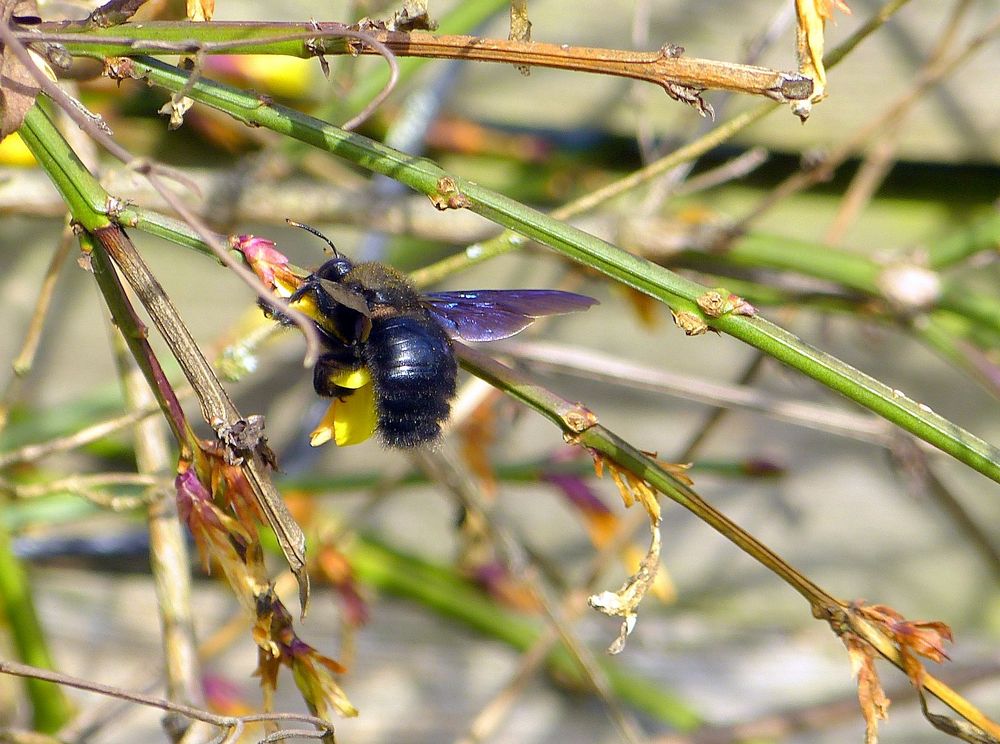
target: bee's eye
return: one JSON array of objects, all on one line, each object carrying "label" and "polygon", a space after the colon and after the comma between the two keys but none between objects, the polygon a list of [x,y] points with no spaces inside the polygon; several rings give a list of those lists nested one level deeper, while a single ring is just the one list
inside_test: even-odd
[{"label": "bee's eye", "polygon": [[315,273],[317,277],[333,281],[339,281],[353,269],[353,265],[350,260],[342,256],[337,256],[324,263]]}]

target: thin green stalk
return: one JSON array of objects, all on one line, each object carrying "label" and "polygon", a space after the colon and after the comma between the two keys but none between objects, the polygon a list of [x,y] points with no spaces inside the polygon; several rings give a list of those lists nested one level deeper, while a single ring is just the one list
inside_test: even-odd
[{"label": "thin green stalk", "polygon": [[688,509],[780,577],[815,606],[840,605],[839,601],[821,589],[758,541],[704,501],[690,488],[660,466],[653,458],[637,449],[600,424],[596,415],[580,404],[564,400],[543,387],[532,382],[485,354],[468,346],[458,346],[456,353],[464,368],[527,405],[560,427],[573,442],[599,453],[648,482],[663,494]]},{"label": "thin green stalk", "polygon": [[19,133],[37,161],[47,173],[60,192],[75,220],[88,230],[92,231],[110,226],[111,222],[107,214],[107,194],[96,178],[89,171],[59,132],[52,120],[37,101],[27,112]]},{"label": "thin green stalk", "polygon": [[[45,634],[37,616],[28,576],[21,563],[14,555],[6,526],[0,521],[0,608],[10,632],[17,658],[27,664],[48,669],[54,669]],[[30,678],[23,681],[31,705],[33,728],[41,732],[52,733],[60,729],[73,716],[72,706],[61,688],[53,683]]]},{"label": "thin green stalk", "polygon": [[[118,223],[127,228],[134,228],[146,233],[194,250],[212,259],[216,259],[214,252],[188,224],[180,220],[169,217],[153,210],[126,204],[116,216]],[[225,241],[225,237],[220,235],[220,240]]]},{"label": "thin green stalk", "polygon": [[929,267],[934,270],[941,270],[954,265],[978,253],[989,250],[1000,251],[1000,210],[995,210],[991,214],[968,225],[961,230],[931,243],[928,249]]},{"label": "thin green stalk", "polygon": [[[724,142],[746,127],[777,109],[778,104],[767,102],[737,116],[690,143],[676,149],[666,156],[647,166],[552,211],[550,215],[555,220],[565,220],[588,211],[600,204],[622,195],[682,164],[695,160]],[[464,251],[443,259],[412,274],[413,281],[419,286],[435,283],[446,277],[516,249],[525,242],[515,230],[507,230],[498,236],[471,246]]]},{"label": "thin green stalk", "polygon": [[693,313],[711,328],[732,335],[852,399],[1000,483],[1000,450],[887,386],[764,319],[730,314],[715,318],[703,317],[696,303],[708,288],[631,254],[593,236],[477,184],[449,174],[430,160],[412,157],[357,134],[343,130],[285,107],[266,103],[235,88],[200,79],[187,88],[188,76],[182,71],[153,59],[139,58],[133,61],[137,73],[152,83],[174,91],[185,90],[191,98],[225,112],[248,124],[262,126],[321,148],[371,171],[392,177],[427,196],[441,207],[467,208],[530,239],[545,244],[573,260],[666,303],[673,311]]},{"label": "thin green stalk", "polygon": [[[696,159],[778,109],[780,104],[773,102],[765,102],[734,117],[691,142],[680,147],[661,158],[607,185],[552,211],[551,215],[554,219],[565,220],[590,210],[600,204],[627,193],[683,164]],[[446,276],[517,248],[521,243],[520,236],[509,230],[496,237],[470,247],[464,252],[447,258],[416,273],[413,279],[418,283],[432,283]],[[830,51],[824,60],[827,69],[832,69],[855,47],[883,24],[910,0],[891,0],[840,46]]]},{"label": "thin green stalk", "polygon": [[[765,268],[796,272],[814,278],[833,282],[875,297],[884,297],[881,280],[886,270],[891,267],[863,254],[818,243],[759,233],[750,233],[735,241],[722,252],[685,251],[671,257],[671,264],[716,271],[723,267],[750,269]],[[973,292],[954,279],[939,277],[942,285],[939,298],[934,303],[935,307],[961,315],[995,332],[1000,332],[1000,300],[991,295]],[[988,230],[977,234],[979,251],[988,246]]]}]

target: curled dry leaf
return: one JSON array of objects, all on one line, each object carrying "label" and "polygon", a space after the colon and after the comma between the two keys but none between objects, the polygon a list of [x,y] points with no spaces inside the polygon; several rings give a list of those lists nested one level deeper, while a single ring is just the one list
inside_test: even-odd
[{"label": "curled dry leaf", "polygon": [[883,605],[855,605],[854,610],[868,621],[878,626],[891,637],[898,647],[904,664],[904,668],[912,683],[918,688],[922,688],[925,671],[917,656],[921,656],[938,663],[950,659],[944,649],[944,643],[953,641],[952,631],[948,625],[940,621],[910,621],[890,607]]},{"label": "curled dry leaf", "polygon": [[597,477],[601,478],[606,465],[615,484],[618,488],[627,509],[637,502],[641,503],[647,512],[653,525],[659,525],[661,517],[660,505],[656,495],[656,491],[649,483],[627,470],[622,469],[616,464],[595,451],[591,451]]},{"label": "curled dry leaf", "polygon": [[215,4],[215,0],[187,0],[187,6],[186,11],[188,19],[197,22],[211,21],[214,14]]},{"label": "curled dry leaf", "polygon": [[[0,56],[0,141],[19,129],[27,112],[33,104],[39,92],[39,87],[31,71],[18,59],[10,48],[4,47]],[[3,3],[0,13],[0,22],[7,25],[14,19],[21,17],[34,17],[38,15],[36,3],[29,0],[17,0]],[[42,59],[32,53],[32,60],[53,80],[54,75]]]},{"label": "curled dry leaf", "polygon": [[956,739],[974,744],[995,744],[999,739],[969,722],[931,712],[928,707],[926,697],[921,690],[919,696],[921,709],[927,721],[938,730]]},{"label": "curled dry leaf", "polygon": [[[511,0],[510,15],[510,23],[509,40],[530,41],[531,35],[531,23],[528,17],[527,0]],[[515,66],[521,74],[526,76],[530,74],[530,67],[523,65],[517,65]]]},{"label": "curled dry leaf", "polygon": [[429,14],[427,0],[403,0],[401,9],[395,12],[392,20],[389,26],[390,30],[405,32],[419,30],[434,31],[438,26],[437,22],[432,20]]},{"label": "curled dry leaf", "polygon": [[810,115],[812,104],[822,100],[826,95],[826,80],[823,59],[825,36],[825,22],[833,17],[834,7],[847,14],[851,12],[846,3],[841,0],[796,0],[798,69],[800,73],[812,79],[814,84],[812,96],[806,100],[792,102],[792,111],[804,121]]},{"label": "curled dry leaf", "polygon": [[497,478],[491,457],[491,447],[496,440],[496,416],[495,399],[491,396],[488,400],[476,407],[471,414],[457,429],[456,433],[460,443],[460,453],[463,460],[478,479],[485,496],[490,499],[494,498],[498,490]]},{"label": "curled dry leaf", "polygon": [[847,648],[853,673],[857,679],[858,697],[861,709],[866,723],[865,744],[877,744],[878,721],[886,719],[890,701],[882,689],[875,663],[875,652],[868,643],[851,633],[845,633],[841,637]]},{"label": "curled dry leaf", "polygon": [[607,591],[588,597],[588,604],[593,608],[607,615],[622,617],[623,621],[617,638],[608,649],[609,654],[618,654],[624,649],[626,640],[636,625],[638,607],[645,595],[654,584],[658,571],[661,546],[660,530],[657,524],[650,524],[652,538],[650,546],[636,573],[629,577],[617,592]]},{"label": "curled dry leaf", "polygon": [[[620,526],[620,520],[599,498],[580,475],[566,473],[551,473],[543,475],[543,479],[556,487],[581,516],[594,547],[603,548],[615,537]],[[676,591],[672,580],[665,568],[661,564],[649,592],[663,602],[672,602],[676,597]],[[645,550],[637,544],[630,544],[621,549],[621,558],[628,571],[634,572],[640,569]],[[686,479],[682,471],[679,476]]]}]

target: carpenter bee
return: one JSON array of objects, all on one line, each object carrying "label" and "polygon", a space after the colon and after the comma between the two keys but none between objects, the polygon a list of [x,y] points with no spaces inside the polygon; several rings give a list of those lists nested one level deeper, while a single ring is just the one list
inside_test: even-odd
[{"label": "carpenter bee", "polygon": [[[320,426],[312,434],[310,442],[314,447],[333,439],[340,445],[356,444],[376,433],[387,447],[408,448],[436,441],[450,413],[450,401],[455,396],[457,368],[452,339],[479,342],[507,338],[526,328],[539,317],[585,310],[598,302],[586,296],[555,290],[478,290],[419,294],[405,275],[384,263],[372,262],[355,264],[340,253],[326,237],[308,226],[292,223],[326,240],[334,255],[305,279],[288,298],[289,305],[303,312],[316,324],[324,348],[314,368],[313,384],[317,394],[334,399]],[[279,322],[289,322],[278,314]]]}]

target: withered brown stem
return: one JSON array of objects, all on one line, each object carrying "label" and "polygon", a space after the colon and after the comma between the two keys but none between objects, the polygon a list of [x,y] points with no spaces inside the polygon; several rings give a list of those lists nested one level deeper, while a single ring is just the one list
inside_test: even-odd
[{"label": "withered brown stem", "polygon": [[[169,299],[123,230],[118,225],[96,231],[93,236],[107,252],[144,305],[166,341],[199,399],[203,416],[221,434],[224,427],[231,429],[244,420],[217,378]],[[274,532],[291,570],[299,581],[299,592],[303,616],[308,605],[309,581],[305,566],[305,537],[285,505],[270,478],[270,466],[261,451],[256,448],[243,453],[242,470],[270,526]],[[184,431],[174,431],[180,443],[184,441]]]},{"label": "withered brown stem", "polygon": [[[471,60],[563,69],[625,77],[647,81],[659,85],[672,95],[674,86],[703,90],[724,90],[764,96],[781,102],[806,99],[812,94],[813,83],[810,78],[795,72],[784,72],[757,66],[683,56],[681,48],[668,45],[655,52],[630,51],[457,35],[436,35],[424,32],[403,33],[377,30],[370,34],[399,56]],[[369,47],[358,45],[353,50],[364,54],[376,53]]]}]

